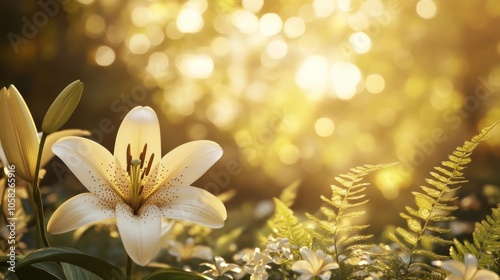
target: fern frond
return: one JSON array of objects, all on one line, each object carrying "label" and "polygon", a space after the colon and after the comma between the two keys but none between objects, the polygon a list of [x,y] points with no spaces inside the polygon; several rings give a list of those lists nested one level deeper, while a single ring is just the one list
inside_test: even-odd
[{"label": "fern frond", "polygon": [[339,255],[343,254],[347,256],[356,248],[356,244],[371,238],[373,235],[361,235],[356,233],[368,227],[370,225],[352,225],[350,221],[363,215],[367,212],[356,208],[365,205],[368,201],[365,197],[364,191],[369,184],[361,182],[365,176],[377,170],[394,165],[395,164],[383,164],[379,165],[366,165],[353,168],[347,173],[334,178],[339,184],[331,186],[332,194],[331,199],[321,195],[322,200],[328,205],[319,209],[326,219],[322,219],[308,213],[305,215],[318,226],[310,231],[314,239],[323,250],[329,250],[339,263]]},{"label": "fern frond", "polygon": [[284,202],[276,198],[273,198],[276,207],[274,215],[268,221],[268,225],[277,237],[287,238],[291,244],[296,245],[298,249],[303,246],[310,247],[312,238],[308,231],[304,227],[299,221],[299,220],[294,214],[292,210],[286,206]]},{"label": "fern frond", "polygon": [[[473,233],[473,243],[466,241],[462,244],[456,238],[454,241],[455,248],[450,248],[450,254],[453,259],[461,261],[466,253],[474,254],[477,258],[479,267],[489,269],[498,272],[500,271],[500,264],[496,258],[498,258],[498,253],[500,250],[500,203],[496,208],[492,209],[492,213],[483,220],[475,224],[475,229]],[[494,256],[496,252],[497,256]]]},{"label": "fern frond", "polygon": [[[278,199],[287,207],[285,208],[290,208],[295,202],[297,196],[298,188],[300,184],[300,180],[296,180],[290,184],[283,189],[280,194]],[[257,232],[257,243],[260,246],[265,246],[268,240],[270,234],[276,233],[276,228],[272,228],[278,225],[271,221],[279,219],[276,217],[277,213],[275,207],[275,211],[273,216],[268,218],[268,223]],[[290,210],[292,214],[293,216],[293,211]],[[279,237],[285,237],[283,236],[276,236]],[[279,222],[276,223],[280,224]]]},{"label": "fern frond", "polygon": [[279,197],[280,201],[282,201],[287,207],[291,207],[295,202],[299,185],[300,185],[300,180],[296,180],[283,189]]},{"label": "fern frond", "polygon": [[478,135],[474,136],[471,141],[465,141],[464,145],[458,147],[448,157],[448,161],[443,161],[439,167],[435,167],[430,173],[431,177],[426,179],[428,186],[421,186],[422,192],[413,192],[416,204],[419,209],[414,209],[410,207],[405,207],[407,213],[401,213],[401,217],[407,220],[408,230],[399,227],[389,238],[410,254],[410,261],[405,273],[409,276],[411,272],[420,269],[430,272],[426,266],[422,266],[418,261],[419,257],[426,257],[434,260],[447,258],[447,256],[439,255],[425,248],[424,244],[437,245],[450,245],[454,242],[438,235],[450,232],[439,222],[447,222],[456,219],[449,213],[458,208],[449,203],[457,199],[453,195],[463,182],[467,182],[463,176],[462,172],[471,161],[470,157],[475,148],[483,141],[487,138],[488,134],[498,122],[480,131]]}]

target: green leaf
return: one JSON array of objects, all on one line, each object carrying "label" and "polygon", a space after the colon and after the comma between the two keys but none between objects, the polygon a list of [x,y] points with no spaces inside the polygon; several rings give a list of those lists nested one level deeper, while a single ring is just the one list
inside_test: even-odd
[{"label": "green leaf", "polygon": [[91,272],[87,270],[81,268],[75,265],[70,264],[66,263],[61,263],[62,268],[67,279],[89,280],[102,280],[102,278]]},{"label": "green leaf", "polygon": [[175,268],[165,268],[167,269],[162,269],[155,272],[142,279],[143,280],[167,280],[165,279],[172,280],[209,280],[213,279],[209,277],[201,274],[185,271],[181,269]]},{"label": "green leaf", "polygon": [[408,231],[400,227],[399,226],[396,230],[401,236],[407,242],[412,245],[413,245],[417,244],[418,240],[418,236],[414,233]]},{"label": "green leaf", "polygon": [[443,239],[443,238],[437,236],[431,235],[423,235],[421,239],[423,243],[424,242],[427,242],[442,245],[452,245],[453,243],[452,241]]},{"label": "green leaf", "polygon": [[51,262],[65,262],[82,268],[92,272],[104,279],[109,280],[119,280],[124,279],[124,275],[119,269],[108,263],[100,259],[90,255],[85,254],[80,251],[73,248],[65,247],[51,247],[47,248],[42,248],[34,251],[27,255],[16,264],[16,272],[35,265],[40,265],[40,263]]},{"label": "green leaf", "polygon": [[48,279],[52,279],[51,277],[55,277],[53,279],[60,279],[64,280],[67,279],[61,267],[58,263],[52,262],[45,262],[41,263],[38,263],[31,266],[34,267],[40,270],[42,270],[48,274],[47,277],[49,277]]},{"label": "green leaf", "polygon": [[417,233],[421,232],[422,231],[422,227],[421,222],[404,213],[400,213],[401,216],[407,220],[407,224],[409,229],[414,232]]},{"label": "green leaf", "polygon": [[409,252],[410,250],[407,246],[407,245],[403,243],[397,235],[396,236],[394,232],[389,232],[388,234],[388,238],[392,241],[396,243],[399,247],[403,249],[404,251]]}]

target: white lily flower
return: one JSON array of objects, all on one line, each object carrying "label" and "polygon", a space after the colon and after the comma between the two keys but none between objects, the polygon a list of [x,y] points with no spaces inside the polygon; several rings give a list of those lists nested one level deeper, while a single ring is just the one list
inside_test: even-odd
[{"label": "white lily flower", "polygon": [[302,247],[300,251],[304,260],[300,260],[296,262],[292,265],[292,270],[293,270],[301,274],[297,279],[300,280],[307,280],[313,278],[311,277],[319,276],[320,279],[325,280],[330,279],[331,274],[331,270],[339,268],[338,264],[333,262],[332,256],[326,254],[321,250],[317,250],[316,254],[306,247]]},{"label": "white lily flower", "polygon": [[474,255],[470,254],[466,254],[464,257],[464,263],[456,260],[433,261],[432,263],[437,266],[441,267],[452,273],[447,276],[445,280],[498,280],[499,276],[495,272],[485,269],[478,269],[478,260]]},{"label": "white lily flower", "polygon": [[90,192],[78,195],[65,202],[55,211],[48,224],[48,232],[56,234],[69,231],[110,218],[115,218],[125,249],[132,260],[139,265],[147,265],[160,249],[161,228],[162,218],[181,219],[214,228],[222,227],[227,216],[225,207],[218,198],[204,190],[189,186],[222,156],[222,150],[219,145],[211,141],[193,141],[180,146],[170,152],[160,159],[161,149],[159,122],[156,114],[151,108],[138,106],[131,110],[124,119],[118,131],[113,155],[101,145],[88,139],[77,137],[65,137],[53,145],[53,151],[68,167]]}]

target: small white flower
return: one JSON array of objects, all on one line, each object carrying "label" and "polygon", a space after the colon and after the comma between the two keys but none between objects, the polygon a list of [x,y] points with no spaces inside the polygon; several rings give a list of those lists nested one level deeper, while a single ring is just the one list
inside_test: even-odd
[{"label": "small white flower", "polygon": [[485,269],[478,269],[478,263],[477,259],[474,255],[470,254],[466,254],[464,257],[464,263],[455,260],[433,261],[432,263],[437,266],[441,267],[452,273],[447,276],[445,280],[498,280],[499,276],[495,273],[489,270]]},{"label": "small white flower", "polygon": [[222,257],[216,256],[215,259],[215,266],[214,264],[206,263],[202,263],[201,265],[211,268],[207,270],[202,273],[205,274],[209,273],[213,276],[217,277],[221,276],[225,276],[233,280],[233,276],[228,273],[230,272],[234,272],[238,273],[241,272],[241,268],[238,265],[234,264],[227,263]]},{"label": "small white flower", "polygon": [[185,261],[193,258],[197,258],[205,260],[212,260],[212,250],[210,247],[202,245],[195,245],[193,238],[188,238],[185,244],[178,241],[169,241],[170,248],[168,252],[172,255],[175,256],[178,262]]},{"label": "small white flower", "polygon": [[241,259],[246,262],[244,269],[247,273],[251,275],[250,280],[266,280],[269,276],[266,270],[270,268],[268,264],[272,262],[272,260],[266,252],[261,253],[259,248],[256,248],[254,252],[246,255]]},{"label": "small white flower", "polygon": [[296,280],[308,280],[315,276],[319,276],[323,280],[330,279],[331,274],[331,270],[339,268],[338,264],[333,262],[332,256],[326,254],[321,250],[317,250],[315,254],[309,249],[305,247],[301,247],[300,251],[304,260],[296,261],[292,266],[292,270],[301,274]]},{"label": "small white flower", "polygon": [[293,259],[293,255],[291,252],[291,245],[288,239],[280,237],[276,238],[269,236],[266,245],[266,250],[269,252],[272,257],[274,263],[279,264],[283,263],[284,259],[289,260]]}]

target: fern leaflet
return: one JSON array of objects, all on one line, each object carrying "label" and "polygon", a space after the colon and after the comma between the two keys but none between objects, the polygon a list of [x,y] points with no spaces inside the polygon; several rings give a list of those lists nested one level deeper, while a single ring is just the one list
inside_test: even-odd
[{"label": "fern leaflet", "polygon": [[424,247],[424,244],[439,245],[450,245],[454,243],[438,235],[452,231],[441,226],[440,222],[446,222],[454,220],[456,218],[448,214],[453,210],[458,207],[449,204],[456,199],[453,195],[463,182],[467,182],[463,176],[463,171],[471,161],[470,156],[479,143],[485,140],[491,130],[498,122],[486,128],[485,128],[477,135],[473,137],[471,141],[467,141],[461,146],[455,149],[452,154],[448,156],[448,160],[442,162],[440,167],[434,167],[435,172],[430,172],[431,178],[425,179],[429,186],[421,186],[422,192],[413,192],[418,209],[414,209],[410,207],[406,207],[407,213],[400,213],[400,216],[407,221],[408,230],[398,227],[395,232],[389,233],[389,238],[410,254],[410,259],[406,271],[410,278],[410,271],[418,271],[422,268],[427,271],[431,267],[418,262],[418,257],[427,257],[431,259],[445,259],[449,257],[437,254]]},{"label": "fern leaflet", "polygon": [[499,251],[500,253],[500,203],[496,208],[492,209],[492,214],[488,216],[482,221],[475,224],[475,229],[473,233],[473,244],[465,240],[463,244],[456,239],[454,239],[454,247],[450,248],[450,254],[453,259],[461,261],[466,253],[474,254],[478,260],[479,267],[484,268],[498,272],[500,271],[500,264],[499,260],[500,256]]},{"label": "fern leaflet", "polygon": [[373,237],[370,235],[352,234],[366,228],[370,225],[350,225],[351,219],[359,217],[365,214],[365,210],[355,210],[354,208],[364,205],[368,202],[368,199],[364,199],[365,195],[364,192],[368,183],[361,183],[364,177],[374,171],[394,165],[395,164],[381,164],[379,165],[366,165],[353,168],[350,173],[342,174],[334,179],[340,184],[338,185],[331,185],[332,194],[331,199],[321,195],[321,199],[329,205],[320,208],[321,213],[327,218],[324,220],[308,213],[306,214],[308,218],[317,224],[319,229],[312,229],[311,234],[323,249],[329,249],[339,264],[339,255],[344,254],[349,255],[352,251],[370,246],[355,245],[355,244]]},{"label": "fern leaflet", "polygon": [[311,241],[311,237],[309,233],[299,221],[300,220],[296,217],[291,209],[287,207],[287,205],[279,199],[273,197],[276,206],[274,216],[268,221],[268,225],[276,236],[289,239],[290,243],[294,245],[298,248],[305,246],[310,247]]}]

